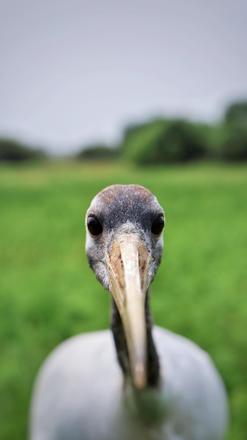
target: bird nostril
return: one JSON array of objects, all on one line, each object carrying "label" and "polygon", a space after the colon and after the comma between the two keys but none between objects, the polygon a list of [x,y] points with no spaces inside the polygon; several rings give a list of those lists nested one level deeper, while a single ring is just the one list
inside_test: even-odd
[{"label": "bird nostril", "polygon": [[139,263],[140,271],[143,272],[145,270],[146,266],[146,261],[141,259],[140,259]]},{"label": "bird nostril", "polygon": [[123,270],[123,263],[122,259],[119,245],[115,243],[113,243],[112,247],[109,253],[109,258],[112,269],[114,273],[114,276],[119,285],[120,288],[123,289],[125,285]]},{"label": "bird nostril", "polygon": [[120,265],[122,270],[123,270],[123,262],[120,254],[119,253],[118,260],[119,260],[118,263]]},{"label": "bird nostril", "polygon": [[147,286],[148,278],[147,274],[148,272],[148,267],[150,259],[150,251],[146,247],[144,244],[141,244],[138,250],[139,267],[140,273],[141,283],[141,287],[143,291],[146,290]]}]

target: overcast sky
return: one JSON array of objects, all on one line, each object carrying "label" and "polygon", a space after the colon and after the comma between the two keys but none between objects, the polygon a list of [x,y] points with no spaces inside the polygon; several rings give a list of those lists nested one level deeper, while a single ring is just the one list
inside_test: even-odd
[{"label": "overcast sky", "polygon": [[125,124],[160,114],[183,114],[195,118],[212,119],[220,115],[226,103],[237,97],[247,97],[247,0],[241,0],[96,0],[39,0],[0,0],[0,135],[13,135],[44,146],[54,153],[73,151],[81,145],[97,141],[113,142],[118,139]]}]

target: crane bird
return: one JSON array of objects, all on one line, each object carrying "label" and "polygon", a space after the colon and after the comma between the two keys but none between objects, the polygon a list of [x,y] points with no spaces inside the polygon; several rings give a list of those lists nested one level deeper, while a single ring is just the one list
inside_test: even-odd
[{"label": "crane bird", "polygon": [[161,260],[163,246],[162,233],[164,225],[164,212],[154,195],[144,187],[137,185],[112,185],[99,192],[91,203],[86,215],[86,251],[89,264],[101,284],[112,294],[111,328],[113,339],[110,331],[94,332],[73,337],[61,344],[48,358],[41,369],[35,387],[32,401],[30,435],[30,440],[223,440],[228,420],[228,406],[224,387],[221,379],[208,354],[188,339],[152,324],[149,305],[149,288]]}]

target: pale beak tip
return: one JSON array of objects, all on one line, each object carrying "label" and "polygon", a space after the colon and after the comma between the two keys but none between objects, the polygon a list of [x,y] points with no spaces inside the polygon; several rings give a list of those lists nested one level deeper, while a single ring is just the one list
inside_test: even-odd
[{"label": "pale beak tip", "polygon": [[145,388],[146,386],[146,370],[143,364],[137,364],[134,369],[133,376],[134,387],[140,390]]}]

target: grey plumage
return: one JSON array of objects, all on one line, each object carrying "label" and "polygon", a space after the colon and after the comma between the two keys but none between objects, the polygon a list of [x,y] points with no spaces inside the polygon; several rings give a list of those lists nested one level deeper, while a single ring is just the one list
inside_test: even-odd
[{"label": "grey plumage", "polygon": [[[41,369],[35,386],[31,409],[30,440],[162,440],[223,440],[228,421],[228,406],[223,383],[208,355],[192,342],[167,330],[152,326],[149,308],[149,287],[160,261],[163,241],[160,233],[156,233],[162,225],[163,211],[155,197],[143,187],[131,185],[122,186],[117,185],[108,188],[95,197],[87,213],[87,219],[91,216],[101,223],[102,233],[94,235],[87,232],[87,253],[90,265],[103,286],[110,290],[113,296],[112,329],[114,340],[109,330],[76,336],[61,344],[49,357]],[[125,307],[132,303],[132,295],[143,295],[138,306],[133,303],[135,309],[134,322],[127,320]],[[144,322],[146,335],[142,333],[142,327],[135,327],[142,318]],[[136,271],[140,274],[140,286],[133,277]],[[145,353],[134,343],[137,339],[145,349]]]}]

